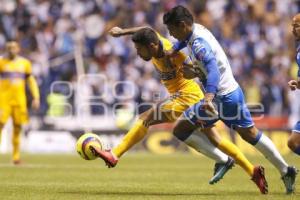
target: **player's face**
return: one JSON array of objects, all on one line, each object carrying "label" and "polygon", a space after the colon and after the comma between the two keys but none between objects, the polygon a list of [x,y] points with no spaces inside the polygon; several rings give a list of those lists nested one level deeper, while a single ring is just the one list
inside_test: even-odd
[{"label": "player's face", "polygon": [[181,24],[177,26],[173,25],[167,25],[167,28],[171,36],[172,36],[177,39],[177,40],[182,41],[186,39],[186,33],[182,30],[185,30],[184,24]]},{"label": "player's face", "polygon": [[293,33],[296,38],[299,39],[300,39],[300,22],[294,21],[293,21],[292,25],[293,29]]},{"label": "player's face", "polygon": [[15,42],[8,42],[6,45],[6,50],[8,54],[10,57],[14,57],[18,54],[20,50],[19,45]]},{"label": "player's face", "polygon": [[149,49],[145,46],[137,43],[133,43],[135,44],[135,47],[137,51],[137,53],[143,60],[148,61],[152,59],[152,56]]}]

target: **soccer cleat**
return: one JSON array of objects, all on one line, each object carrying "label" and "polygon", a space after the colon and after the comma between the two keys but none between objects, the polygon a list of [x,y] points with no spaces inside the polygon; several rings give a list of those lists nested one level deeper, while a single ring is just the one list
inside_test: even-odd
[{"label": "soccer cleat", "polygon": [[228,157],[228,159],[226,163],[216,163],[214,169],[214,176],[210,179],[209,184],[213,184],[218,182],[218,181],[222,179],[229,169],[230,170],[234,165],[234,160],[230,157]]},{"label": "soccer cleat", "polygon": [[286,194],[290,194],[294,192],[295,188],[295,180],[298,173],[298,170],[293,166],[289,166],[288,169],[287,173],[283,176],[281,178],[283,181],[286,188]]},{"label": "soccer cleat", "polygon": [[268,184],[265,178],[264,168],[261,166],[257,166],[254,168],[254,172],[253,175],[251,179],[257,186],[262,194],[267,194],[268,192]]},{"label": "soccer cleat", "polygon": [[103,159],[108,167],[109,168],[115,167],[118,162],[118,160],[113,154],[111,151],[112,150],[102,150],[99,148],[95,146],[92,146],[91,144],[90,148],[91,150],[94,154],[94,155]]},{"label": "soccer cleat", "polygon": [[19,165],[22,164],[21,160],[13,160],[13,164],[15,165]]}]

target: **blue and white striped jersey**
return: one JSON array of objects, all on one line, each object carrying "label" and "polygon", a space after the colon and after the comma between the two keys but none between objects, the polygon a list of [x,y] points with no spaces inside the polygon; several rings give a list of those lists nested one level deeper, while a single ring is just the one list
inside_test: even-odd
[{"label": "blue and white striped jersey", "polygon": [[219,43],[210,31],[203,26],[199,24],[193,24],[193,32],[189,35],[185,41],[179,42],[175,44],[173,48],[177,50],[187,47],[189,51],[191,61],[196,68],[199,73],[199,77],[203,84],[206,91],[210,93],[214,93],[218,95],[225,95],[230,93],[238,88],[239,86],[234,77],[228,60],[226,55],[224,51]]}]

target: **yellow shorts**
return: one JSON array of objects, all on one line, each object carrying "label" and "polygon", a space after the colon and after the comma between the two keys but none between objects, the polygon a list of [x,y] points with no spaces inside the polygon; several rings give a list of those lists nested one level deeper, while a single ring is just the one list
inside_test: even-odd
[{"label": "yellow shorts", "polygon": [[12,105],[0,105],[0,122],[1,124],[5,124],[10,117],[12,117],[13,123],[14,124],[18,125],[22,125],[28,122],[28,114],[26,106]]},{"label": "yellow shorts", "polygon": [[205,97],[204,96],[204,95],[197,83],[193,83],[195,84],[190,84],[181,90],[173,94],[171,94],[169,98],[159,104],[159,110],[164,113],[170,121],[176,121],[181,114],[187,109],[191,106],[195,104]]}]

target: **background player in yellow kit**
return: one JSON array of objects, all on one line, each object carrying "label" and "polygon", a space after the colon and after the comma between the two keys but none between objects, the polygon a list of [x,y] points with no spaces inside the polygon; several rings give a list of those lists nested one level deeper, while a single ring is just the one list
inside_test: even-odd
[{"label": "background player in yellow kit", "polygon": [[[104,151],[95,147],[94,148],[95,153],[105,161],[109,167],[114,167],[117,163],[119,158],[135,144],[143,138],[151,125],[176,121],[181,114],[198,100],[203,99],[203,94],[198,85],[194,80],[188,80],[183,77],[184,76],[181,70],[182,64],[186,61],[186,56],[180,52],[170,61],[163,51],[172,49],[173,44],[150,28],[139,27],[135,28],[123,29],[116,27],[109,32],[114,36],[133,34],[132,39],[138,54],[143,60],[152,62],[159,73],[162,84],[164,84],[170,94],[170,99],[162,103],[157,105],[140,115],[138,120],[125,136],[119,145],[112,150]],[[233,162],[231,158],[225,155],[208,141],[206,137],[203,141],[204,134],[193,133],[191,136],[183,140],[178,135],[177,138],[193,148],[211,158],[224,163],[221,168],[216,167],[215,176],[211,179],[210,183],[214,183],[221,179],[228,169],[232,166]],[[235,145],[228,141],[226,141],[222,151],[233,157],[238,164],[240,165],[252,176],[254,167],[245,157]],[[157,118],[157,116],[161,116],[161,118]]]},{"label": "background player in yellow kit", "polygon": [[28,121],[28,115],[26,99],[26,91],[25,87],[27,82],[33,98],[32,106],[36,111],[40,105],[40,100],[39,91],[36,80],[32,74],[31,62],[27,59],[18,55],[20,51],[20,48],[17,42],[11,41],[6,43],[5,55],[0,58],[0,135],[1,137],[2,130],[8,119],[12,116],[13,126],[13,135],[12,139],[13,151],[13,164],[20,164],[20,137],[22,129],[22,125]]}]

